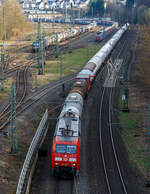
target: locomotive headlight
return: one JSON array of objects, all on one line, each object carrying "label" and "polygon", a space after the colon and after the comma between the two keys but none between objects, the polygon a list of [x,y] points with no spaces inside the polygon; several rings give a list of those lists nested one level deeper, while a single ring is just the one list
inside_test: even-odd
[{"label": "locomotive headlight", "polygon": [[76,158],[69,158],[69,161],[72,162],[76,162]]},{"label": "locomotive headlight", "polygon": [[55,157],[55,161],[62,161],[62,158],[60,157]]}]

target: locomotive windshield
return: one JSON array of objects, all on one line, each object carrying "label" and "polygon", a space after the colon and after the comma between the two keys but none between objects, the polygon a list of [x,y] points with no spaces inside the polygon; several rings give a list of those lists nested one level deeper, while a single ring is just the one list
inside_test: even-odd
[{"label": "locomotive windshield", "polygon": [[76,154],[77,146],[71,145],[70,145],[56,144],[56,153],[63,153]]}]

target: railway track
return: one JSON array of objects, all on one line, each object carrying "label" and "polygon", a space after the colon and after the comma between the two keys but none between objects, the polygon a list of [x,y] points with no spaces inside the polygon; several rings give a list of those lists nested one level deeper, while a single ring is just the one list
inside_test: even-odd
[{"label": "railway track", "polygon": [[[36,52],[35,54],[31,53],[33,54],[29,54],[29,56],[27,58],[27,62],[20,62],[20,65],[17,65],[10,69],[8,69],[9,63],[10,63],[16,59],[17,58],[17,54],[16,56],[10,56],[7,61],[6,63],[7,65],[5,67],[4,72],[5,74],[9,74],[16,71],[17,70],[24,68],[29,62],[30,59],[30,63],[32,59],[32,63],[35,64],[36,64],[37,56]],[[70,49],[68,47],[69,40],[68,40],[61,42],[59,46],[59,52],[67,53]],[[57,56],[56,55],[56,45],[52,45],[54,46],[51,46],[51,50],[47,50],[47,56],[45,57],[49,58]],[[80,37],[78,36],[74,38],[73,37],[73,41],[74,41],[78,38]],[[22,65],[21,63],[22,63],[24,64]],[[82,34],[81,37],[83,36]],[[87,36],[87,33],[86,34]]]},{"label": "railway track", "polygon": [[27,92],[27,76],[28,70],[30,66],[31,65],[27,66],[22,70],[19,70],[18,72],[16,86],[16,94],[17,104],[21,104],[24,100],[26,96]]},{"label": "railway track", "polygon": [[[27,94],[27,76],[28,70],[30,66],[29,64],[28,66],[26,66],[23,70],[19,70],[17,74],[16,83],[16,109],[18,109],[18,108],[23,102],[24,101]],[[5,126],[5,122],[6,124],[9,119],[10,121],[10,112],[11,114],[10,109],[11,105],[12,104],[8,103],[5,108],[4,108],[0,114],[0,116],[1,126]]]},{"label": "railway track", "polygon": [[[24,92],[20,100],[17,104],[16,108],[17,112],[17,116],[18,115],[37,102],[42,98],[47,95],[50,91],[58,88],[62,85],[60,84],[66,83],[72,81],[73,81],[74,77],[72,78],[68,77],[70,78],[68,78],[61,82],[60,81],[55,85],[51,87],[47,87],[41,90],[35,94],[29,97],[24,100],[25,95],[26,93]],[[10,120],[10,111],[8,111],[9,107],[10,109],[10,103],[7,108],[7,111],[6,109],[3,110],[0,115],[0,120],[2,124],[0,126],[0,130],[2,130],[9,124]],[[2,122],[3,118],[4,120],[6,121]],[[7,118],[7,120],[5,120],[6,116]]]},{"label": "railway track", "polygon": [[78,194],[77,185],[78,187],[78,177],[73,177],[73,179],[65,181],[66,180],[56,180],[54,194],[62,194],[62,190],[64,194],[66,192],[67,194],[69,190],[69,194]]},{"label": "railway track", "polygon": [[[25,83],[23,87],[20,87],[22,89],[20,89],[21,91],[19,92],[19,82],[18,80],[16,87],[17,88],[16,92],[17,100],[17,104],[16,108],[17,110],[17,114],[19,114],[25,110],[29,107],[35,102],[36,102],[41,99],[39,98],[44,96],[49,92],[49,88],[41,90],[41,93],[37,95],[33,96],[30,97],[25,100],[24,99],[26,95],[26,87]],[[29,67],[30,66],[34,64],[33,62],[32,64],[27,61],[27,62],[22,65],[18,65],[15,67],[7,71],[7,73],[11,73],[17,70],[18,70],[17,78],[19,76],[24,78],[24,81],[22,82],[26,83],[27,82],[24,75],[22,76],[20,76],[21,72],[26,72]],[[5,108],[0,114],[0,120],[1,122],[4,118],[8,117],[7,121],[0,125],[0,130],[2,130],[10,121],[10,104],[8,104]],[[65,49],[67,53],[68,47],[64,44],[59,48],[64,51]],[[62,84],[57,84],[56,87],[51,88],[54,89],[60,86]],[[18,100],[19,96],[20,93],[22,96],[20,100]],[[53,57],[55,54],[55,46],[53,52],[54,50]],[[35,60],[36,58],[36,57],[34,58]],[[24,68],[23,70],[21,69]],[[36,100],[31,100],[34,99]],[[31,59],[33,60],[33,58]]]},{"label": "railway track", "polygon": [[[29,67],[26,67],[22,70],[18,70],[17,74],[16,83],[16,100],[18,104],[22,103],[22,102],[24,99],[26,95],[27,87],[27,74],[26,76]],[[10,109],[10,105],[11,107],[10,103],[9,103],[0,114],[0,119],[1,121],[4,117],[8,116],[9,112],[10,113],[8,109]]]},{"label": "railway track", "polygon": [[17,65],[12,68],[3,72],[7,73],[5,74],[9,74],[16,71],[26,67],[26,66],[30,65],[30,67],[32,62],[32,66],[33,65],[37,64],[33,61],[27,61],[25,62],[21,62],[24,64]]},{"label": "railway track", "polygon": [[[13,73],[14,72],[25,67],[29,62],[29,59],[31,63],[31,59],[34,66],[35,64],[36,66],[37,55],[36,53],[29,54],[28,58],[27,56],[27,61],[26,63],[24,62],[20,62],[20,65],[17,65],[10,69],[8,69],[9,63],[10,63],[16,59],[18,55],[14,56],[8,58],[6,68],[4,69],[4,73],[7,74]],[[65,41],[60,43],[59,48],[59,54],[62,53],[63,53],[63,54],[68,52],[72,49],[67,45],[69,44],[69,40],[67,40]],[[49,48],[47,49],[46,54],[46,58],[51,58],[56,56],[56,47],[54,44],[49,51]],[[85,33],[87,34],[81,34],[81,35],[76,37],[72,39],[72,46],[73,44],[77,39],[81,38],[86,35],[86,36],[90,33]],[[105,41],[104,39],[104,43],[108,40],[111,35],[112,37],[112,34],[110,34],[106,39]],[[98,46],[101,43],[97,43]],[[82,46],[77,47],[80,48],[82,48]],[[23,63],[23,65],[21,64]]]},{"label": "railway track", "polygon": [[[111,116],[112,110],[111,112],[112,95],[113,91],[112,89],[110,90],[105,89],[104,91],[103,89],[102,102],[100,108],[104,110],[109,111],[109,115],[107,115],[107,119],[105,123],[106,126],[100,122],[100,142],[101,152],[103,164],[104,172],[107,186],[108,192],[110,194],[114,193],[126,194],[128,193],[126,187],[124,179],[119,162],[118,161],[118,157],[116,151],[113,134],[112,129],[112,123]],[[104,98],[108,99],[107,98],[108,94],[109,96],[109,101],[105,101]],[[103,130],[105,130],[105,134],[107,130],[107,136],[105,135],[103,134]],[[102,120],[102,111],[100,114],[100,120]],[[103,114],[105,114],[105,117],[108,112],[104,112],[103,110]],[[109,154],[112,156],[113,154],[113,159],[111,156],[111,160]],[[107,154],[106,152],[107,149]],[[117,182],[117,187],[116,185]],[[107,121],[107,125],[106,123]]]},{"label": "railway track", "polygon": [[[106,82],[110,82],[111,76],[113,77],[113,84],[107,83],[103,87],[100,105],[99,122],[99,133],[100,147],[103,166],[105,177],[107,188],[108,193],[111,194],[115,193],[124,194],[128,194],[128,192],[122,172],[117,153],[115,145],[114,134],[112,125],[113,125],[112,117],[113,107],[113,97],[113,93],[116,92],[115,88],[117,84],[118,76],[121,67],[125,64],[128,59],[129,55],[128,56],[128,51],[130,43],[130,38],[127,38],[127,40],[125,39],[121,49],[119,53],[115,52],[117,51],[117,48],[112,57],[114,67],[112,67],[112,70],[108,69],[108,73],[110,74],[108,79]],[[118,65],[116,64],[114,59],[118,58],[117,59],[121,58],[123,59],[117,73],[112,76],[113,72],[113,68]],[[105,115],[105,118],[103,118],[103,115]],[[117,71],[117,68],[114,70]],[[111,159],[110,157],[111,154]]]},{"label": "railway track", "polygon": [[[89,112],[90,116],[85,118],[82,134],[82,144],[86,144],[84,146],[82,145],[83,152],[84,154],[80,157],[82,158],[81,165],[80,179],[73,183],[74,186],[72,188],[71,184],[67,185],[62,181],[58,180],[53,177],[50,177],[49,182],[52,188],[49,188],[48,184],[45,183],[49,175],[45,169],[45,172],[38,173],[38,177],[43,177],[43,181],[38,180],[41,185],[40,189],[37,185],[37,181],[34,187],[38,188],[36,194],[39,188],[41,192],[47,191],[44,193],[63,193],[67,194],[74,193],[72,194],[79,193],[77,194],[86,193],[96,193],[127,194],[129,187],[126,188],[126,183],[124,180],[124,172],[122,175],[122,170],[124,166],[122,166],[121,160],[116,149],[116,133],[115,129],[112,124],[113,120],[112,119],[113,104],[116,99],[114,98],[116,91],[119,92],[118,74],[120,69],[121,65],[116,67],[117,73],[115,74],[113,86],[103,87],[107,73],[109,73],[111,78],[112,70],[113,69],[109,69],[109,72],[107,68],[102,69],[96,78],[93,87],[97,90],[99,89],[98,97],[100,95],[99,108],[96,109],[97,104],[93,107],[91,106],[85,108],[92,112]],[[126,33],[122,40],[118,44],[115,49],[112,53],[111,58],[113,64],[113,68],[116,64],[116,59],[122,59],[122,67],[128,59],[128,51],[130,47],[130,39]],[[101,162],[102,158],[101,152],[103,152],[105,171],[103,168],[103,162]],[[86,125],[92,123],[92,119],[97,122],[92,124],[89,127]],[[100,146],[93,146],[93,143],[100,145],[101,142],[102,151],[100,148]],[[47,170],[49,167],[49,159],[46,168]],[[92,101],[91,98],[88,102],[88,106]],[[88,122],[88,120],[91,116],[93,118]],[[41,166],[43,166],[46,160],[44,160]],[[92,148],[93,150],[89,148],[89,143]],[[98,139],[98,133],[101,138]],[[89,164],[90,160],[93,165]],[[92,187],[97,189],[93,190],[92,191]],[[68,190],[64,188],[68,186]],[[94,132],[99,129],[99,132]],[[95,153],[88,153],[92,151]],[[95,115],[99,113],[99,116]],[[98,119],[94,117],[100,117]],[[98,98],[93,99],[98,100]],[[50,138],[48,138],[48,143]],[[80,184],[85,184],[84,186]],[[43,171],[43,168],[40,170]],[[90,93],[88,97],[89,99]],[[95,109],[95,113],[93,109]],[[85,158],[83,162],[84,156]],[[94,181],[91,180],[94,179]]]}]

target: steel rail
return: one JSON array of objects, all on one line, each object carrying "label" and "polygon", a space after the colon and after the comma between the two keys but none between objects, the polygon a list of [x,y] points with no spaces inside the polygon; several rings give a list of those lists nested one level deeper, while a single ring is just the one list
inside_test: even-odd
[{"label": "steel rail", "polygon": [[[26,74],[29,67],[30,66],[26,66],[24,70],[23,78],[24,88],[23,94],[20,100],[17,104],[16,108],[18,108],[21,104],[25,98],[27,90],[27,87]],[[10,114],[10,111],[6,112],[10,107],[10,103],[8,103],[8,104],[0,114],[0,120],[2,120],[2,119]],[[16,95],[17,96],[19,88],[19,86],[17,86],[17,90]],[[19,83],[19,75],[20,71],[17,76],[18,80]]]},{"label": "steel rail", "polygon": [[100,129],[102,129],[101,125],[101,121],[100,123],[102,116],[102,109],[104,97],[105,92],[105,88],[104,88],[101,99],[100,108],[99,123],[99,131],[100,145],[102,160],[103,166],[106,180],[107,184],[107,186],[109,194],[112,194],[109,180],[108,175],[106,168],[106,164],[104,154],[104,150],[102,140],[102,130]]},{"label": "steel rail", "polygon": [[[101,152],[102,160],[105,176],[106,181],[109,194],[112,194],[112,192],[110,184],[109,177],[107,171],[106,163],[104,153],[104,151],[102,137],[102,128],[101,124],[102,112],[102,108],[104,99],[104,95],[106,90],[106,87],[104,87],[102,94],[100,106],[99,123],[99,132],[100,144],[100,148]],[[127,194],[127,193],[124,181],[123,180],[123,176],[122,178],[121,171],[119,165],[118,160],[115,149],[114,142],[112,138],[113,138],[112,133],[111,136],[111,141],[113,149],[113,151],[115,158],[116,162],[119,175],[121,182],[123,186],[123,188],[126,194]],[[124,48],[127,44],[125,38],[123,46],[119,53],[117,54],[116,52],[117,56],[114,58],[119,58],[119,57],[124,49]],[[111,107],[110,100],[110,95],[109,97],[109,122],[111,125],[110,118],[110,105]],[[112,87],[111,90],[112,92]],[[110,73],[111,75],[111,72]],[[111,133],[111,130],[110,131]]]},{"label": "steel rail", "polygon": [[[118,159],[115,146],[113,135],[112,128],[111,112],[112,102],[112,96],[113,90],[111,86],[111,89],[109,97],[109,129],[110,133],[111,141],[112,146],[114,155],[115,156],[115,160],[117,165],[118,172],[120,177],[120,179],[122,183],[124,191],[125,194],[128,194],[126,186],[121,172],[121,168],[120,168]],[[124,64],[126,59],[127,59],[126,55],[125,58],[121,65],[122,65]],[[115,86],[117,81],[117,76],[115,79]],[[128,43],[125,44],[128,45]]]},{"label": "steel rail", "polygon": [[[77,186],[78,184],[78,177],[76,177],[74,176],[73,182],[72,193],[74,194],[78,194]],[[75,188],[75,193],[73,189]]]},{"label": "steel rail", "polygon": [[[39,94],[39,97],[36,93],[34,96],[30,97],[25,101],[18,105],[20,106],[17,106],[17,116],[28,108],[32,105],[38,101],[53,89],[55,89],[59,87],[60,87],[60,85],[64,83],[69,82],[74,79],[74,77],[68,80],[66,80],[58,84],[57,84],[54,86],[50,88],[43,89],[43,92]],[[7,126],[7,125],[10,121],[10,117],[8,117],[7,121],[3,124],[0,126],[0,131],[4,129],[3,128]],[[18,108],[19,108],[23,105],[25,106],[20,109],[22,110],[18,110]],[[30,104],[24,105],[30,100],[32,101],[30,102],[29,103]],[[33,102],[33,99],[31,98],[36,97],[36,98]]]},{"label": "steel rail", "polygon": [[18,65],[5,72],[6,73],[8,74],[13,72],[17,70],[27,66],[27,65],[31,65],[29,66],[37,64],[33,61],[31,62],[32,61],[28,61],[26,62],[22,65]]},{"label": "steel rail", "polygon": [[[24,90],[22,91],[24,91],[20,101],[19,101],[18,105],[22,103],[25,98],[27,90],[27,75],[29,66],[26,66],[24,70],[22,71],[24,71],[23,76]],[[18,90],[16,94],[17,95],[18,94]]]},{"label": "steel rail", "polygon": [[[22,65],[18,65],[8,70],[4,70],[6,71],[4,72],[8,74],[13,72],[19,69],[24,67],[25,66],[27,65],[25,64],[30,62],[27,62]],[[67,40],[66,40],[62,42],[61,42],[59,50],[60,48],[62,53],[63,50],[65,50],[69,48],[66,46],[69,42],[68,38]],[[51,51],[50,52],[52,53],[48,53],[47,56],[47,57],[51,57],[55,55],[56,53],[55,45],[52,45],[53,47]],[[36,54],[37,53],[33,54],[32,53],[33,57],[31,56],[33,58],[30,60],[34,60],[32,61],[34,66],[36,63],[35,64],[35,60],[37,60],[37,56],[33,56]],[[78,37],[77,35],[74,39],[74,42]],[[15,59],[16,56],[11,57],[13,58],[14,57]]]},{"label": "steel rail", "polygon": [[[4,119],[2,118],[8,115],[6,114],[8,113],[4,113],[10,108],[10,103],[8,103],[5,107],[0,114],[0,120]],[[16,82],[16,96],[18,91],[19,86],[18,82]],[[19,80],[19,76],[20,70],[17,71],[17,75],[16,78],[17,76],[16,80]]]},{"label": "steel rail", "polygon": [[[120,168],[118,159],[115,146],[113,135],[112,128],[112,123],[111,114],[112,100],[112,95],[113,91],[111,87],[111,89],[109,99],[109,127],[111,139],[111,142],[112,146],[115,159],[117,166],[118,171],[120,178],[123,188],[125,194],[128,194],[126,186],[121,172],[121,168]],[[115,86],[116,84],[117,76],[115,80]]]}]

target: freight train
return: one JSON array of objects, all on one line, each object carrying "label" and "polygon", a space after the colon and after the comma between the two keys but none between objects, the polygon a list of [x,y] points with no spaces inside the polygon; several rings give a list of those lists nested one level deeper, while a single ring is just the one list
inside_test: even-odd
[{"label": "freight train", "polygon": [[[92,23],[90,24],[79,28],[75,28],[69,29],[67,31],[56,34],[58,35],[58,42],[60,42],[66,40],[70,38],[72,38],[81,34],[92,30],[92,28],[96,26],[96,23]],[[42,39],[42,43],[44,46],[46,48],[52,45],[55,45],[56,43],[56,35],[50,35],[52,36],[48,36]],[[37,52],[39,48],[39,40],[37,40],[33,42],[32,45],[32,52]]]},{"label": "freight train", "polygon": [[75,82],[69,94],[66,99],[62,110],[57,121],[57,122],[53,139],[52,151],[51,164],[51,169],[52,173],[56,176],[64,177],[68,177],[70,175],[76,176],[79,174],[80,160],[81,138],[81,119],[84,100],[85,97],[88,93],[90,89],[92,83],[97,73],[100,69],[116,45],[123,35],[127,30],[130,25],[126,24],[119,30],[115,34],[87,63],[84,67],[78,74],[75,79]]}]

